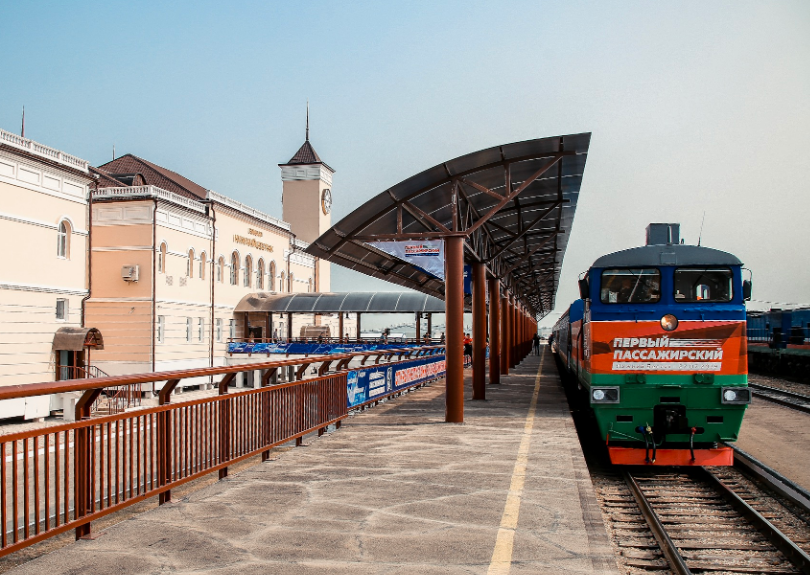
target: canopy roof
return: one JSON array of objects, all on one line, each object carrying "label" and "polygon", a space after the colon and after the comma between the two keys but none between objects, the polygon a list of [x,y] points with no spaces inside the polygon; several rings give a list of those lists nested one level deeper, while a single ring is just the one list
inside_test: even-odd
[{"label": "canopy roof", "polygon": [[683,266],[742,265],[741,261],[735,256],[726,252],[710,248],[690,245],[676,244],[658,244],[632,248],[605,255],[596,260],[592,267],[597,268],[617,267],[666,266],[678,265]]},{"label": "canopy roof", "polygon": [[99,350],[105,349],[102,334],[97,328],[71,327],[61,327],[54,333],[53,346],[52,350],[59,351],[81,351],[86,347],[90,347]]},{"label": "canopy roof", "polygon": [[412,264],[374,248],[369,241],[415,241],[460,236],[465,238],[465,259],[468,263],[481,262],[540,317],[553,309],[560,271],[581,185],[591,133],[537,139],[493,147],[447,161],[405,180],[371,199],[344,218],[311,244],[306,251],[312,255],[390,282],[405,286],[444,299],[444,281]]},{"label": "canopy roof", "polygon": [[236,306],[234,312],[319,313],[357,312],[364,313],[396,313],[421,312],[444,313],[445,309],[444,302],[434,297],[420,293],[406,292],[296,293],[292,294],[286,293],[282,294],[263,292],[247,294]]}]

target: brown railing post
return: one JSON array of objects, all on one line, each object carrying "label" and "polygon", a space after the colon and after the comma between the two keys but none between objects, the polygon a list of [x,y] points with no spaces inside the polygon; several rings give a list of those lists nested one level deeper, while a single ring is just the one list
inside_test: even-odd
[{"label": "brown railing post", "polygon": [[[76,428],[74,438],[74,466],[76,495],[74,515],[75,519],[79,519],[91,513],[91,505],[93,501],[93,486],[91,482],[92,461],[91,456],[91,439],[92,427],[84,425]],[[85,391],[75,407],[75,418],[77,422],[89,419],[91,412],[91,407],[103,390],[99,388]],[[91,538],[91,524],[88,522],[77,527],[75,531],[76,539]],[[15,516],[15,526],[17,520]]]},{"label": "brown railing post", "polygon": [[[157,433],[156,448],[158,452],[158,486],[164,486],[171,483],[173,474],[172,463],[174,459],[172,455],[172,413],[170,409],[157,414]],[[165,405],[171,403],[171,395],[181,380],[177,379],[167,380],[158,395],[158,405]],[[157,502],[161,505],[171,501],[171,489],[160,493]]]},{"label": "brown railing post", "polygon": [[[271,442],[271,418],[272,414],[271,407],[271,397],[269,392],[262,392],[260,399],[260,410],[259,417],[261,433],[260,434],[263,445],[269,445]],[[266,387],[270,385],[271,379],[277,368],[270,368],[262,379],[261,387]],[[270,453],[270,449],[261,452],[261,462],[269,461]]]},{"label": "brown railing post", "polygon": [[[229,461],[230,457],[230,440],[231,436],[230,429],[230,422],[231,400],[229,399],[219,403],[219,452],[220,463]],[[219,395],[227,395],[228,391],[229,385],[236,375],[236,373],[229,373],[223,378],[219,384]],[[219,480],[224,479],[228,474],[228,468],[227,466],[219,470]]]}]

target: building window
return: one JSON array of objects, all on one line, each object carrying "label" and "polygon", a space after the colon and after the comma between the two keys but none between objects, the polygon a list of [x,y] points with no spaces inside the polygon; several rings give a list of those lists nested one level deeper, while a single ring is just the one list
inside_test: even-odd
[{"label": "building window", "polygon": [[286,290],[290,293],[293,293],[294,289],[294,274],[290,271],[288,278],[288,290]]},{"label": "building window", "polygon": [[235,332],[235,320],[230,318],[229,323],[229,338],[233,339],[234,338],[236,337]]},{"label": "building window", "polygon": [[198,318],[198,342],[203,342],[204,340],[204,319],[202,318]]},{"label": "building window", "polygon": [[207,261],[207,257],[205,252],[200,253],[199,267],[199,271],[198,276],[201,280],[205,280],[205,272]]},{"label": "building window", "polygon": [[231,260],[230,281],[231,285],[238,285],[238,274],[240,266],[240,261],[239,256],[237,252],[233,252]]},{"label": "building window", "polygon": [[186,341],[191,343],[192,339],[193,325],[193,321],[191,317],[187,317],[186,326]]},{"label": "building window", "polygon": [[269,265],[268,276],[268,281],[267,283],[269,291],[273,291],[275,286],[276,269],[275,262],[271,261]]},{"label": "building window", "polygon": [[190,249],[188,253],[186,276],[190,278],[193,277],[193,264],[195,257],[194,250]]},{"label": "building window", "polygon": [[260,290],[264,290],[264,263],[263,259],[260,259],[257,264],[256,277],[256,288]]},{"label": "building window", "polygon": [[216,280],[221,283],[224,281],[223,278],[224,259],[221,255],[217,262],[217,265]]},{"label": "building window", "polygon": [[216,321],[216,341],[218,342],[222,342],[223,330],[223,322],[222,318],[217,318]]},{"label": "building window", "polygon": [[157,342],[162,344],[165,340],[165,316],[161,315],[156,319],[158,319],[157,326]]},{"label": "building window", "polygon": [[280,275],[279,286],[279,292],[284,292],[285,276],[285,274],[283,270]]},{"label": "building window", "polygon": [[68,300],[66,299],[58,298],[56,301],[56,319],[64,321],[68,319]]},{"label": "building window", "polygon": [[307,289],[308,292],[312,292],[313,290],[313,279],[309,277]]},{"label": "building window", "polygon": [[245,264],[244,277],[243,279],[244,283],[244,287],[251,287],[251,279],[253,271],[252,264],[252,258],[248,255],[245,259]]},{"label": "building window", "polygon": [[64,220],[59,223],[57,237],[57,256],[65,259],[69,259],[70,243],[70,237],[71,231],[70,224]]},{"label": "building window", "polygon": [[157,264],[159,273],[166,273],[166,262],[167,246],[166,242],[162,242],[159,249],[158,260]]}]

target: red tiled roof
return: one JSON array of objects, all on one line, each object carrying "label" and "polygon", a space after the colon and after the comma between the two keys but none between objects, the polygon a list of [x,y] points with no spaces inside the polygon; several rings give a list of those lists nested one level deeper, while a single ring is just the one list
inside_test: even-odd
[{"label": "red tiled roof", "polygon": [[126,154],[99,167],[103,171],[114,178],[116,174],[140,174],[145,181],[145,185],[153,185],[189,198],[198,200],[207,198],[207,189],[177,173],[131,154]]}]

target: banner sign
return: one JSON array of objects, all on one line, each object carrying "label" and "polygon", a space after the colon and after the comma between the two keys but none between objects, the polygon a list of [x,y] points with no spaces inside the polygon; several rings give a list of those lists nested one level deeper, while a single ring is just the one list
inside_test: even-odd
[{"label": "banner sign", "polygon": [[358,352],[417,347],[423,345],[416,343],[392,342],[387,344],[377,343],[361,344],[295,343],[241,342],[228,342],[228,353],[269,354],[300,355],[325,355]]},{"label": "banner sign", "polygon": [[381,396],[416,384],[443,376],[446,370],[446,364],[445,355],[438,356],[390,364],[377,365],[348,372],[347,378],[348,405],[350,409]]},{"label": "banner sign", "polygon": [[658,322],[606,322],[589,322],[590,333],[586,335],[586,350],[588,338],[593,341],[589,359],[591,373],[652,372],[711,372],[719,374],[738,374],[747,372],[747,352],[745,322],[737,321],[682,321],[677,332],[666,332]]},{"label": "banner sign", "polygon": [[472,269],[470,265],[464,265],[463,280],[464,289],[464,293],[468,295],[472,295]]},{"label": "banner sign", "polygon": [[369,242],[369,244],[382,251],[410,263],[428,273],[442,280],[445,280],[444,263],[445,259],[444,252],[444,240],[430,240],[428,241],[401,241]]}]

